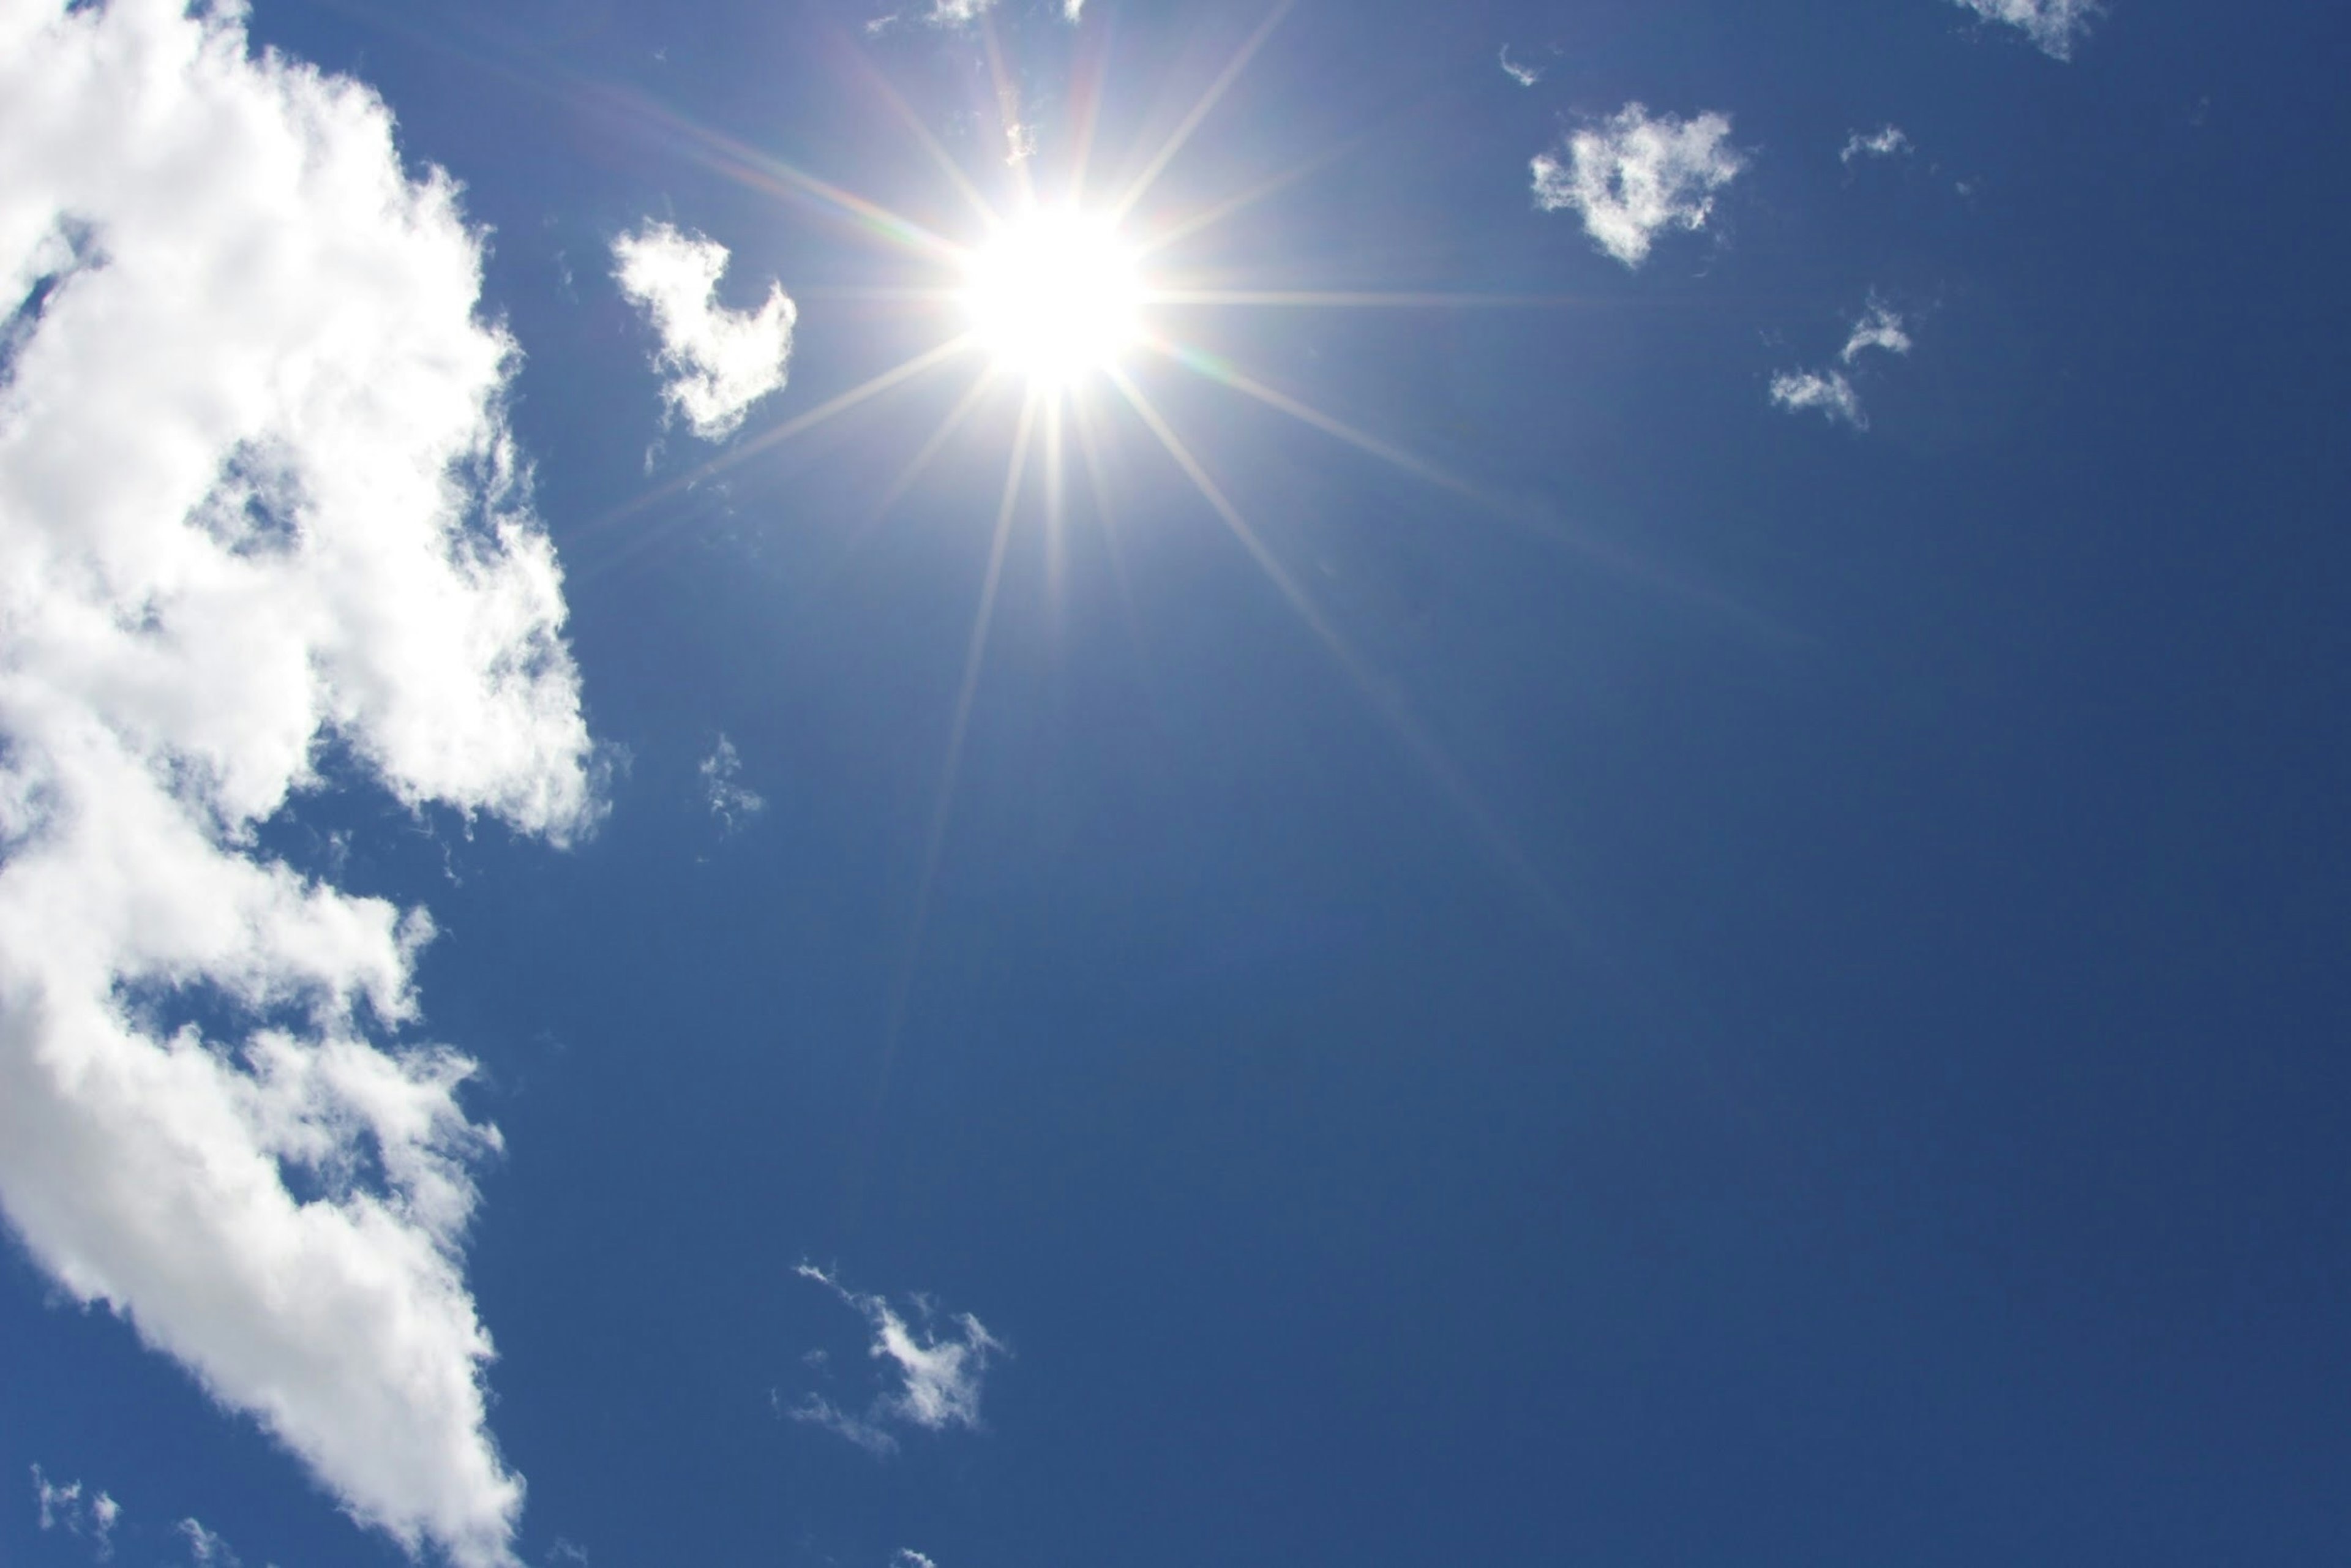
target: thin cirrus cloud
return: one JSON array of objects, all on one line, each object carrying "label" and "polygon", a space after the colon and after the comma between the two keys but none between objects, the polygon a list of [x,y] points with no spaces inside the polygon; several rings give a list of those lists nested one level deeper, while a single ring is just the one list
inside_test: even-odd
[{"label": "thin cirrus cloud", "polygon": [[1864,353],[1873,350],[1907,356],[1913,345],[1901,316],[1874,298],[1851,329],[1835,367],[1779,373],[1773,380],[1769,392],[1773,404],[1792,411],[1817,410],[1831,419],[1857,430],[1868,428],[1865,411],[1848,372]]},{"label": "thin cirrus cloud", "polygon": [[366,87],[250,47],[239,7],[160,0],[0,0],[0,274],[14,361],[0,400],[0,1206],[30,1255],[75,1301],[102,1304],[299,1457],[356,1521],[467,1568],[505,1567],[524,1492],[486,1429],[484,1372],[494,1353],[462,1267],[475,1160],[499,1145],[458,1103],[474,1064],[450,1049],[408,1041],[415,956],[434,933],[430,917],[298,871],[263,849],[257,829],[324,783],[321,757],[418,812],[436,804],[562,843],[590,829],[601,811],[553,549],[527,509],[502,410],[514,348],[476,316],[482,256],[444,175],[405,173],[387,108]]},{"label": "thin cirrus cloud", "polygon": [[917,1322],[911,1322],[881,1296],[855,1292],[841,1285],[835,1274],[804,1263],[796,1269],[797,1275],[824,1287],[866,1319],[873,1336],[867,1352],[872,1360],[886,1364],[895,1385],[876,1396],[862,1411],[851,1410],[813,1393],[789,1412],[795,1419],[828,1429],[880,1457],[894,1452],[898,1446],[897,1428],[909,1427],[933,1432],[980,1428],[980,1402],[985,1375],[992,1357],[1004,1354],[1004,1346],[970,1313],[955,1314],[944,1334],[937,1330],[935,1310],[925,1297],[914,1298]]},{"label": "thin cirrus cloud", "polygon": [[706,806],[726,832],[732,833],[766,809],[765,799],[741,782],[742,766],[738,751],[730,738],[721,733],[711,754],[701,761],[697,768]]},{"label": "thin cirrus cloud", "polygon": [[616,281],[624,296],[644,314],[660,340],[653,365],[668,375],[662,390],[664,401],[703,441],[720,441],[739,427],[753,403],[785,386],[798,308],[778,282],[757,311],[732,311],[716,303],[716,290],[730,261],[724,245],[654,221],[612,243]]},{"label": "thin cirrus cloud", "polygon": [[1888,158],[1908,155],[1913,150],[1912,141],[1903,130],[1889,123],[1876,131],[1865,133],[1857,131],[1851,133],[1840,152],[1840,162],[1849,166],[1858,158]]},{"label": "thin cirrus cloud", "polygon": [[1543,73],[1541,68],[1515,60],[1511,57],[1509,47],[1505,44],[1499,53],[1499,61],[1501,71],[1521,87],[1531,88],[1539,83]]},{"label": "thin cirrus cloud", "polygon": [[1582,215],[1586,232],[1601,249],[1631,269],[1646,261],[1658,235],[1670,228],[1696,232],[1707,225],[1718,193],[1745,169],[1747,159],[1729,140],[1731,127],[1728,115],[1710,111],[1685,120],[1671,114],[1653,115],[1636,100],[1604,121],[1574,132],[1558,152],[1537,155],[1531,163],[1535,201],[1542,212],[1574,211]]},{"label": "thin cirrus cloud", "polygon": [[2058,60],[2069,59],[2075,45],[2085,37],[2104,7],[2102,0],[1953,0],[1958,4],[1988,20],[2012,26],[2023,31],[2044,53]]},{"label": "thin cirrus cloud", "polygon": [[79,1479],[61,1485],[50,1481],[39,1464],[31,1467],[39,1530],[45,1532],[59,1531],[89,1542],[92,1554],[100,1562],[110,1561],[113,1554],[112,1535],[122,1515],[120,1504],[104,1490],[90,1489],[87,1493]]}]

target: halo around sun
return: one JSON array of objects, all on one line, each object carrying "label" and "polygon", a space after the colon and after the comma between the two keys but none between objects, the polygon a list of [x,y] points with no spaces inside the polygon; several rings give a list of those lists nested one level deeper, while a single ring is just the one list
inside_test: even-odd
[{"label": "halo around sun", "polygon": [[970,258],[961,298],[975,337],[1001,370],[1027,377],[1032,384],[1057,387],[1111,366],[1137,338],[1143,290],[1134,250],[1122,244],[1111,222],[1073,211],[1036,211],[1008,224]]}]

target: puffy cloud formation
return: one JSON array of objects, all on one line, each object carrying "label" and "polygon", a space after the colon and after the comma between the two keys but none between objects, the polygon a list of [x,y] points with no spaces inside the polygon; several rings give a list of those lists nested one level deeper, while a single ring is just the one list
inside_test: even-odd
[{"label": "puffy cloud formation", "polygon": [[1773,378],[1770,394],[1774,404],[1792,411],[1815,409],[1855,429],[1865,429],[1868,422],[1858,394],[1844,369],[1854,366],[1862,354],[1872,350],[1906,356],[1913,347],[1901,316],[1874,298],[1862,317],[1855,322],[1839,356],[1839,368],[1781,373]]},{"label": "puffy cloud formation", "polygon": [[94,1556],[102,1562],[112,1558],[112,1533],[122,1513],[120,1505],[104,1490],[93,1490],[85,1498],[83,1486],[78,1480],[61,1486],[50,1483],[38,1463],[31,1466],[39,1529],[45,1532],[60,1528],[71,1535],[89,1540]]},{"label": "puffy cloud formation", "polygon": [[726,831],[732,832],[765,809],[765,799],[740,782],[741,758],[730,738],[721,733],[712,754],[700,762],[698,768],[707,806]]},{"label": "puffy cloud formation", "polygon": [[1849,166],[1857,157],[1885,158],[1908,154],[1913,147],[1910,138],[1898,127],[1889,124],[1872,133],[1852,132],[1840,152],[1840,161]]},{"label": "puffy cloud formation", "polygon": [[2102,0],[1954,0],[1986,19],[2016,26],[2025,32],[2045,54],[2061,60],[2069,58],[2074,44],[2086,34],[2102,7]]},{"label": "puffy cloud formation", "polygon": [[784,386],[798,308],[777,283],[758,312],[729,311],[716,304],[716,292],[730,261],[726,247],[705,237],[686,235],[664,223],[651,223],[614,241],[615,278],[624,294],[645,313],[661,340],[654,366],[671,374],[664,388],[664,399],[704,441],[719,441],[738,428],[752,403]]},{"label": "puffy cloud formation", "polygon": [[894,1451],[898,1442],[892,1426],[904,1425],[936,1433],[956,1427],[977,1429],[983,1380],[990,1357],[1004,1349],[973,1314],[956,1314],[951,1321],[953,1332],[942,1337],[933,1328],[934,1309],[925,1297],[914,1298],[921,1326],[911,1325],[883,1297],[850,1291],[832,1274],[803,1263],[798,1275],[824,1286],[865,1317],[874,1334],[868,1355],[889,1365],[898,1385],[879,1395],[862,1414],[843,1410],[826,1398],[813,1394],[790,1412],[795,1418],[826,1427],[879,1456]]},{"label": "puffy cloud formation", "polygon": [[473,1064],[447,1049],[393,1041],[416,1015],[411,969],[430,918],[304,876],[264,850],[258,828],[319,787],[326,756],[417,810],[435,802],[561,841],[590,826],[598,810],[554,553],[517,497],[517,467],[500,412],[513,348],[475,317],[481,259],[445,177],[405,174],[386,107],[365,87],[249,47],[239,8],[169,0],[0,0],[0,267],[7,373],[0,402],[0,1203],[32,1256],[77,1300],[103,1304],[301,1457],[358,1521],[469,1568],[507,1564],[523,1491],[486,1430],[483,1371],[493,1352],[465,1281],[459,1248],[475,1199],[469,1162],[498,1143],[457,1101]]},{"label": "puffy cloud formation", "polygon": [[1651,116],[1641,102],[1632,102],[1601,125],[1574,132],[1562,150],[1565,159],[1547,152],[1531,162],[1536,204],[1545,212],[1571,209],[1581,213],[1587,232],[1602,249],[1631,269],[1645,261],[1658,233],[1668,228],[1701,230],[1711,214],[1715,194],[1746,168],[1745,156],[1728,143],[1731,122],[1726,114],[1708,112],[1687,120],[1669,115]]}]

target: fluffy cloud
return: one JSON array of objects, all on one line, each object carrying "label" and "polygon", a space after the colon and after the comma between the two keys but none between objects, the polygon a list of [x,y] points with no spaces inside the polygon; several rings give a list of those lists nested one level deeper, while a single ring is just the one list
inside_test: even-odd
[{"label": "fluffy cloud", "polygon": [[740,782],[741,766],[739,755],[730,738],[721,733],[712,754],[699,764],[698,769],[709,810],[729,833],[766,809],[765,799]]},{"label": "fluffy cloud", "polygon": [[1865,429],[1868,422],[1859,396],[1845,371],[1871,350],[1906,356],[1913,347],[1901,316],[1874,298],[1852,329],[1838,359],[1839,368],[1787,372],[1775,375],[1769,392],[1774,404],[1792,411],[1816,410],[1855,429]]},{"label": "fluffy cloud", "polygon": [[920,1326],[910,1325],[883,1297],[850,1291],[828,1272],[805,1263],[797,1270],[799,1276],[822,1285],[865,1317],[874,1335],[868,1354],[889,1366],[897,1386],[881,1393],[862,1414],[843,1410],[827,1398],[812,1395],[790,1412],[794,1418],[824,1427],[878,1455],[894,1451],[898,1442],[893,1427],[901,1425],[935,1432],[956,1427],[977,1429],[983,1381],[990,1357],[1004,1349],[974,1315],[963,1312],[951,1319],[951,1332],[942,1336],[933,1328],[934,1310],[926,1298],[914,1298]]},{"label": "fluffy cloud", "polygon": [[1889,124],[1872,133],[1852,132],[1840,152],[1840,161],[1849,166],[1856,158],[1865,156],[1882,158],[1905,155],[1912,151],[1912,142],[1907,133],[1897,127]]},{"label": "fluffy cloud", "polygon": [[166,0],[0,0],[0,310],[13,350],[0,414],[0,1203],[33,1258],[75,1299],[105,1305],[300,1456],[357,1520],[471,1568],[507,1564],[523,1491],[486,1430],[483,1373],[493,1349],[464,1281],[460,1244],[475,1199],[469,1165],[498,1141],[459,1106],[467,1060],[400,1037],[416,1015],[411,969],[430,917],[305,876],[265,851],[257,830],[322,783],[327,757],[417,810],[437,803],[561,841],[592,824],[597,807],[553,550],[524,509],[501,407],[513,347],[475,317],[481,258],[444,177],[405,174],[386,107],[361,85],[249,49],[239,9]]},{"label": "fluffy cloud", "polygon": [[2010,25],[2023,30],[2042,50],[2056,59],[2068,59],[2075,43],[2085,35],[2103,7],[2102,0],[1954,0],[1986,19]]},{"label": "fluffy cloud", "polygon": [[614,241],[615,278],[624,294],[645,313],[661,340],[655,367],[670,373],[663,395],[698,437],[718,441],[738,428],[752,403],[784,386],[798,309],[778,283],[757,312],[730,311],[716,304],[716,290],[728,266],[728,251],[716,241],[682,233],[667,224],[651,223]]},{"label": "fluffy cloud", "polygon": [[39,1529],[45,1532],[59,1529],[74,1536],[89,1540],[94,1555],[102,1562],[112,1558],[112,1533],[120,1517],[120,1506],[104,1490],[93,1490],[85,1498],[84,1488],[78,1480],[61,1486],[49,1482],[40,1465],[31,1466]]},{"label": "fluffy cloud", "polygon": [[1745,156],[1728,142],[1731,124],[1727,115],[1708,112],[1687,120],[1669,115],[1651,116],[1643,105],[1634,101],[1601,125],[1574,132],[1559,154],[1543,153],[1531,160],[1534,197],[1542,211],[1573,210],[1581,214],[1587,232],[1604,252],[1633,268],[1646,259],[1656,235],[1665,229],[1701,230],[1711,214],[1715,194],[1746,168]]}]

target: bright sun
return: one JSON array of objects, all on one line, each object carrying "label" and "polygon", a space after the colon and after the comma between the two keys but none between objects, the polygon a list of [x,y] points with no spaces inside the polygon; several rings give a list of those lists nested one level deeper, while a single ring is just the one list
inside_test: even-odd
[{"label": "bright sun", "polygon": [[1134,252],[1121,243],[1110,224],[1077,212],[1040,212],[1008,225],[972,257],[962,298],[978,343],[1006,370],[1024,375],[1033,383],[1065,385],[1086,373],[1109,367],[1137,335],[1142,290]]}]

